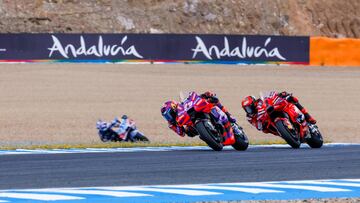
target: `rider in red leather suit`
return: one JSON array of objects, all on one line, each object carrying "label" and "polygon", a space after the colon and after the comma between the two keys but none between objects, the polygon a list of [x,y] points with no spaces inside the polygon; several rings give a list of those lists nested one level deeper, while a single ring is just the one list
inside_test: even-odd
[{"label": "rider in red leather suit", "polygon": [[[276,129],[267,128],[267,123],[266,123],[268,119],[266,112],[266,106],[263,101],[259,98],[260,99],[257,99],[253,96],[248,96],[244,98],[242,102],[242,106],[246,113],[247,120],[260,131],[262,131],[265,133],[271,133],[277,135],[277,133]],[[304,114],[305,118],[308,123],[314,124],[317,122],[316,121],[299,102],[298,98],[289,93],[285,92],[278,93],[274,91],[274,92],[269,93],[274,96],[277,96],[293,104]],[[285,102],[281,102],[274,106],[275,110],[277,108],[282,108],[282,105],[285,105]]]}]

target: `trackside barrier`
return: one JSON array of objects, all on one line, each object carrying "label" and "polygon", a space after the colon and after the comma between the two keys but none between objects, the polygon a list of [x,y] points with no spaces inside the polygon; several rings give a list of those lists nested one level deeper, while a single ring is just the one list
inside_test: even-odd
[{"label": "trackside barrier", "polygon": [[219,35],[197,34],[35,34],[24,33],[20,34],[0,34],[0,62],[73,62],[110,63],[203,63],[226,64],[309,64],[309,37],[268,36],[264,35]]},{"label": "trackside barrier", "polygon": [[38,34],[22,33],[20,34],[0,34],[0,62],[60,62],[81,63],[85,62],[98,63],[199,63],[222,64],[292,64],[334,66],[360,66],[360,39],[335,39],[323,37],[296,37],[261,35],[220,35],[198,34],[55,34]]},{"label": "trackside barrier", "polygon": [[310,65],[319,66],[319,65],[324,66],[360,66],[360,39],[353,39],[349,38],[341,39],[337,39],[322,37],[310,37]]}]

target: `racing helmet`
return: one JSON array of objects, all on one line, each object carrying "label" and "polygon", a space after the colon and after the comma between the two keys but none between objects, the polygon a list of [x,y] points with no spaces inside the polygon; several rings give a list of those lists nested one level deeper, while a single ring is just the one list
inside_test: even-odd
[{"label": "racing helmet", "polygon": [[96,124],[96,128],[100,131],[106,131],[108,127],[107,123],[103,121],[99,120],[98,120]]},{"label": "racing helmet", "polygon": [[256,113],[256,108],[255,104],[256,102],[256,98],[253,96],[249,96],[245,97],[242,101],[242,106],[245,111],[248,115],[252,115]]},{"label": "racing helmet", "polygon": [[178,103],[175,101],[171,100],[164,103],[163,107],[161,109],[161,113],[165,120],[166,120],[171,123],[175,123],[176,120],[177,110]]},{"label": "racing helmet", "polygon": [[202,94],[202,95],[207,98],[213,97],[217,95],[216,94],[210,91],[207,91]]}]

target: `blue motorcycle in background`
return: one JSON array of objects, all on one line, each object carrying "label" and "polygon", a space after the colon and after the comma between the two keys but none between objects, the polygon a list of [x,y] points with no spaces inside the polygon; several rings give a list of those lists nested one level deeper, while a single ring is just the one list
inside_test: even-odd
[{"label": "blue motorcycle in background", "polygon": [[98,134],[101,140],[101,141],[106,142],[139,142],[149,142],[149,139],[142,133],[138,130],[133,120],[128,118],[126,115],[123,115],[120,122],[116,117],[111,123],[109,123],[105,122],[101,120],[100,120],[96,123],[96,127],[98,130]]}]

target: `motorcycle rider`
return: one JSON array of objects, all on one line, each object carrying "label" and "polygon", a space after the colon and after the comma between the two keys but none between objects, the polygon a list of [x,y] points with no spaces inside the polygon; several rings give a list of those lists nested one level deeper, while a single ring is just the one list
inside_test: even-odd
[{"label": "motorcycle rider", "polygon": [[228,111],[220,102],[219,100],[213,92],[207,91],[200,95],[200,97],[207,100],[208,102],[213,104],[220,108],[226,115],[230,123],[236,123],[236,120]]},{"label": "motorcycle rider", "polygon": [[115,121],[116,119],[118,129],[115,131],[120,135],[126,135],[124,141],[136,142],[135,137],[139,136],[140,137],[144,137],[144,134],[139,131],[136,127],[134,122],[131,118],[130,120],[127,115],[123,115],[121,118],[121,121],[118,121],[116,117],[114,120]]},{"label": "motorcycle rider", "polygon": [[[206,100],[210,103],[214,105],[210,113],[213,115],[217,122],[220,122],[224,127],[225,131],[223,136],[227,138],[232,138],[230,139],[226,139],[224,143],[225,144],[233,142],[233,129],[231,123],[235,123],[236,121],[221,103],[220,103],[218,98],[211,92],[208,91],[200,95],[200,97]],[[162,116],[168,121],[169,128],[179,135],[184,137],[186,133],[189,137],[193,137],[197,135],[192,129],[185,128],[184,126],[179,126],[177,119],[178,108],[182,108],[178,102],[171,100],[173,101],[168,101],[164,103],[163,107],[161,109]]]},{"label": "motorcycle rider", "polygon": [[[257,99],[253,96],[246,96],[242,101],[242,106],[246,113],[247,120],[260,131],[262,131],[265,133],[271,133],[277,135],[277,133],[276,129],[268,128],[267,127],[267,121],[268,119],[265,113],[266,109],[266,107],[262,99],[260,98]],[[284,91],[280,93],[274,91],[269,94],[272,95],[276,95],[281,98],[293,104],[304,114],[305,118],[306,121],[311,124],[316,124],[316,121],[299,102],[298,98],[294,96],[290,93]],[[275,105],[280,106],[284,105],[284,102],[278,101],[280,102],[279,103]]]},{"label": "motorcycle rider", "polygon": [[113,127],[117,124],[114,121],[110,123],[103,121],[99,119],[96,123],[96,127],[98,130],[98,134],[102,142],[112,142],[121,141],[118,135],[113,129]]},{"label": "motorcycle rider", "polygon": [[[99,133],[100,138],[103,142],[114,141],[118,141],[133,142],[137,141],[134,139],[136,136],[140,136],[144,137],[144,135],[136,129],[135,124],[134,126],[133,120],[129,119],[127,115],[123,115],[121,118],[121,122],[116,116],[111,123],[104,122],[100,120],[98,121],[96,125],[98,130],[99,130],[98,135]],[[116,128],[118,129],[113,129]]]}]

